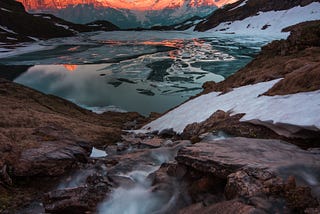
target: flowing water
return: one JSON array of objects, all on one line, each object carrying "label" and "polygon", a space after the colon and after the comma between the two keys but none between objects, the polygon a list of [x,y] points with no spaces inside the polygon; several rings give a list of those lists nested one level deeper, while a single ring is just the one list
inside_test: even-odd
[{"label": "flowing water", "polygon": [[253,56],[259,52],[261,46],[266,43],[266,39],[259,40],[253,38],[229,36],[221,37],[212,37],[184,32],[101,32],[99,33],[82,34],[77,37],[50,40],[39,42],[37,46],[40,50],[12,56],[0,59],[0,65],[3,74],[11,65],[15,70],[20,67],[20,72],[11,73],[10,78],[16,82],[49,94],[53,94],[69,100],[83,107],[99,113],[106,111],[135,111],[147,115],[151,112],[163,112],[183,102],[192,96],[200,92],[202,84],[207,81],[219,82],[232,74],[251,60]]}]

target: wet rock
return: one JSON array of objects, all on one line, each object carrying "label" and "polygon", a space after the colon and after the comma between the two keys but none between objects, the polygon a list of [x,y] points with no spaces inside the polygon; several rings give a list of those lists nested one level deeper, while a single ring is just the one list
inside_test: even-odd
[{"label": "wet rock", "polygon": [[168,175],[175,177],[178,179],[179,179],[183,178],[186,174],[187,172],[187,168],[185,166],[177,164],[168,164],[168,167],[167,171]]},{"label": "wet rock", "polygon": [[228,214],[232,213],[247,214],[260,213],[264,213],[262,212],[257,212],[259,211],[255,208],[251,206],[245,204],[239,201],[238,201],[232,200],[234,201],[226,201],[211,205],[206,207],[204,206],[200,203],[192,205],[183,209],[179,211],[179,214],[191,214],[195,213],[208,214]]},{"label": "wet rock", "polygon": [[148,179],[153,182],[151,188],[154,193],[161,195],[161,197],[168,200],[166,205],[164,206],[166,211],[166,213],[176,213],[180,209],[190,204],[190,199],[189,195],[187,191],[187,185],[184,181],[180,180],[176,177],[169,175],[168,170],[174,163],[163,163],[158,170],[148,176]]},{"label": "wet rock", "polygon": [[148,139],[144,139],[141,143],[143,145],[153,148],[157,148],[161,147],[165,140],[160,138],[155,137],[155,138]]},{"label": "wet rock", "polygon": [[255,179],[247,174],[247,173],[243,171],[239,171],[228,176],[228,182],[225,189],[225,194],[227,199],[232,199],[240,197],[251,197],[259,194],[263,191],[263,187],[261,183],[256,179]]},{"label": "wet rock", "polygon": [[183,139],[190,139],[193,143],[201,141],[201,135],[210,132],[215,132],[222,131],[234,136],[246,137],[253,138],[273,138],[277,139],[281,137],[276,134],[276,133],[265,127],[244,122],[240,122],[240,120],[243,116],[243,114],[239,114],[231,116],[229,113],[219,110],[210,116],[209,118],[202,122],[198,123],[194,123],[187,126],[186,127],[181,135]]},{"label": "wet rock", "polygon": [[171,128],[169,129],[165,129],[161,131],[158,135],[161,137],[165,138],[169,138],[175,136],[176,134],[176,132]]},{"label": "wet rock", "polygon": [[215,176],[222,178],[226,178],[231,174],[245,168],[257,174],[262,170],[273,172],[280,175],[284,167],[291,166],[291,168],[285,173],[288,174],[292,173],[294,175],[298,173],[298,168],[292,167],[302,165],[308,167],[320,166],[320,159],[318,155],[308,152],[288,143],[278,140],[268,140],[244,138],[236,137],[238,138],[230,138],[222,140],[202,142],[189,147],[184,148],[179,151],[176,159],[179,163],[200,171],[213,174]]},{"label": "wet rock", "polygon": [[127,177],[115,175],[110,175],[112,176],[108,176],[108,177],[112,183],[113,183],[117,186],[120,186],[126,188],[130,188],[134,186],[135,184],[133,180]]},{"label": "wet rock", "polygon": [[109,187],[106,185],[101,185],[95,188],[93,187],[79,187],[53,191],[46,194],[44,199],[45,209],[46,213],[85,213],[89,211],[94,211],[98,203],[102,201],[105,197],[107,192],[109,192]]},{"label": "wet rock", "polygon": [[292,181],[284,185],[284,196],[286,199],[289,207],[297,211],[302,211],[308,208],[315,208],[320,205],[319,204],[316,198],[314,198],[309,187],[300,186],[296,186],[295,181]]},{"label": "wet rock", "polygon": [[25,176],[46,175],[55,176],[63,174],[67,168],[69,168],[75,163],[79,161],[81,162],[86,161],[90,153],[90,147],[88,143],[84,142],[75,142],[62,141],[58,142],[43,142],[39,147],[27,149],[22,152],[19,161],[20,164],[14,166],[14,176]]},{"label": "wet rock", "polygon": [[320,213],[320,207],[316,208],[309,208],[305,210],[305,213],[308,214],[316,214]]}]

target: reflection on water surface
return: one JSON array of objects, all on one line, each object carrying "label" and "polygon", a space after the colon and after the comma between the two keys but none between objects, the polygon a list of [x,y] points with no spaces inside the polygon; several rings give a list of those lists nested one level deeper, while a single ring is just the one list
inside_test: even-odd
[{"label": "reflection on water surface", "polygon": [[240,43],[230,38],[223,39],[211,38],[171,38],[141,38],[134,40],[130,39],[126,40],[113,38],[102,39],[109,34],[104,36],[92,37],[84,36],[72,44],[69,39],[66,45],[62,39],[50,40],[43,45],[52,46],[50,50],[37,51],[7,58],[0,59],[0,64],[11,65],[31,65],[29,69],[16,78],[15,81],[49,94],[53,94],[70,100],[81,106],[101,112],[109,109],[116,110],[136,111],[146,115],[152,112],[163,112],[181,103],[201,91],[202,84],[207,81],[213,81],[218,82],[223,80],[249,61],[263,43]]}]

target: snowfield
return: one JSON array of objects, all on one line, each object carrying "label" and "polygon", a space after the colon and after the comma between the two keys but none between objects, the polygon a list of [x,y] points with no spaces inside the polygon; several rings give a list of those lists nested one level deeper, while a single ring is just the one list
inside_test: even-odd
[{"label": "snowfield", "polygon": [[214,34],[216,32],[233,33],[237,34],[252,35],[284,35],[288,36],[290,33],[282,33],[281,30],[286,27],[300,23],[305,21],[318,20],[320,19],[320,2],[314,2],[304,7],[298,6],[287,10],[277,11],[261,12],[255,16],[249,17],[245,19],[232,22],[226,22],[222,23],[216,27],[208,31]]},{"label": "snowfield", "polygon": [[267,125],[268,127],[273,128],[279,134],[287,135],[286,131],[290,133],[290,130],[276,130],[280,128],[273,125],[285,126],[291,129],[291,125],[305,128],[311,130],[320,130],[320,90],[312,92],[308,92],[282,96],[259,96],[269,89],[281,79],[276,80],[236,88],[231,92],[224,94],[217,92],[212,92],[194,99],[187,102],[156,120],[144,126],[142,131],[160,131],[171,128],[178,133],[182,133],[185,127],[190,124],[202,122],[209,118],[214,113],[219,110],[232,113],[231,115],[245,113],[245,116],[240,120]]}]

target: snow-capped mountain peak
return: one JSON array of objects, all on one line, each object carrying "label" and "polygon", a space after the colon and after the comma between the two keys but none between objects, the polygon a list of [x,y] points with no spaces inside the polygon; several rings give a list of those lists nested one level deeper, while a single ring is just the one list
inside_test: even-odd
[{"label": "snow-capped mountain peak", "polygon": [[217,7],[217,6],[230,1],[198,0],[177,0],[173,1],[169,0],[90,0],[44,0],[40,1],[34,0],[17,0],[22,2],[29,12],[39,13],[40,12],[50,13],[68,21],[82,24],[98,20],[104,20],[109,21],[122,28],[133,28],[142,27],[146,28],[159,25],[173,25],[179,23],[196,16],[200,17],[204,17],[212,13]]},{"label": "snow-capped mountain peak", "polygon": [[44,0],[40,1],[34,0],[18,0],[23,3],[28,10],[53,9],[62,9],[67,7],[71,5],[88,4],[92,4],[96,7],[106,7],[118,9],[141,10],[161,10],[171,8],[175,8],[182,7],[186,5],[190,7],[217,6],[221,6],[228,3],[234,2],[237,0],[214,0],[216,1],[210,0],[177,0],[173,1],[169,0],[130,0],[132,1],[124,0],[64,0]]}]

